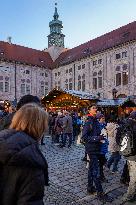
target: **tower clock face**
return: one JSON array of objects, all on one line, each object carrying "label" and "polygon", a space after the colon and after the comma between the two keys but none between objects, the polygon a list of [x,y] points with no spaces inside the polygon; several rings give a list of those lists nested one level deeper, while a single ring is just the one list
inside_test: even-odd
[{"label": "tower clock face", "polygon": [[63,43],[63,38],[62,37],[58,35],[53,35],[55,36],[50,36],[49,41],[49,45],[63,46],[64,42]]},{"label": "tower clock face", "polygon": [[61,36],[57,36],[56,39],[56,45],[58,46],[62,46],[63,44],[63,38],[62,40]]}]

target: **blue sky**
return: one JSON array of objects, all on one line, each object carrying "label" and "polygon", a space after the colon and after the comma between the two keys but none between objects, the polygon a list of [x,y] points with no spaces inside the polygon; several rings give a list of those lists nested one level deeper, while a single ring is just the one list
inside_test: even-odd
[{"label": "blue sky", "polygon": [[49,33],[49,21],[53,19],[54,9],[54,5],[56,1],[58,3],[58,7],[59,19],[63,21],[63,33],[66,35],[65,40],[65,47],[72,48],[76,46],[86,42],[99,36],[131,22],[136,20],[136,0],[55,0],[0,0],[1,11],[0,18],[0,23],[1,29],[0,36],[0,41],[6,41],[8,36],[12,36],[12,43],[28,47],[37,49],[42,50],[48,46],[47,36]]}]

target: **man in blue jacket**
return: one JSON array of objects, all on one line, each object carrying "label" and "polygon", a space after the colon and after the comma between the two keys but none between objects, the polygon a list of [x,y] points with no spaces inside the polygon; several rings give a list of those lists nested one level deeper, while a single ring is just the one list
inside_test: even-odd
[{"label": "man in blue jacket", "polygon": [[[88,109],[89,112],[88,117],[83,128],[82,137],[85,143],[85,148],[86,152],[89,156],[90,161],[89,161],[88,180],[88,185],[87,189],[88,193],[93,194],[97,192],[97,196],[100,201],[107,202],[111,202],[112,200],[111,198],[106,195],[103,191],[103,189],[100,181],[99,170],[100,169],[99,164],[99,159],[101,144],[102,136],[100,136],[101,131],[99,123],[96,117],[97,112],[97,108],[95,104],[92,104]],[[93,182],[95,184],[95,188],[93,184]]]}]

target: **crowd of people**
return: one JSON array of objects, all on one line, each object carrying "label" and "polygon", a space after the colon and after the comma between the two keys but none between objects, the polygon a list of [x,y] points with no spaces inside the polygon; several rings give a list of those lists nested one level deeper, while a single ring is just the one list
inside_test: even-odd
[{"label": "crowd of people", "polygon": [[98,199],[103,202],[112,202],[113,199],[103,192],[102,182],[107,182],[104,167],[111,170],[111,174],[116,174],[118,171],[118,164],[122,155],[125,157],[126,161],[121,177],[120,182],[124,184],[128,185],[128,191],[122,199],[120,204],[122,204],[126,201],[136,201],[136,111],[132,111],[131,113],[126,112],[126,117],[120,121],[113,115],[106,120],[104,114],[97,110],[96,104],[92,104],[88,109],[88,114],[80,115],[76,112],[63,110],[56,112],[51,112],[47,113],[41,103],[38,97],[30,95],[27,95],[22,97],[15,108],[10,102],[6,108],[6,110],[2,109],[0,111],[0,165],[1,169],[0,178],[0,189],[1,205],[21,205],[28,204],[43,205],[44,187],[49,185],[48,169],[48,165],[45,158],[39,148],[39,142],[42,146],[45,144],[44,137],[47,130],[51,136],[53,144],[61,149],[66,147],[71,148],[72,144],[76,144],[77,139],[80,135],[80,143],[83,143],[85,147],[85,155],[82,160],[88,162],[88,181],[87,190],[88,194],[97,194]]}]

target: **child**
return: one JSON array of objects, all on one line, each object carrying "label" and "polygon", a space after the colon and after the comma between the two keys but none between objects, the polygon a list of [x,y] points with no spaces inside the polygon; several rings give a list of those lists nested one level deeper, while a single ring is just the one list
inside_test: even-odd
[{"label": "child", "polygon": [[104,138],[103,139],[102,141],[101,139],[101,152],[99,157],[100,171],[100,180],[103,182],[107,182],[106,178],[105,178],[103,170],[103,166],[106,164],[107,160],[105,156],[108,151],[108,147],[109,141],[108,143],[106,128],[105,130],[106,125],[105,118],[103,114],[99,114],[98,118],[99,124],[101,131],[101,136],[102,134]]}]

